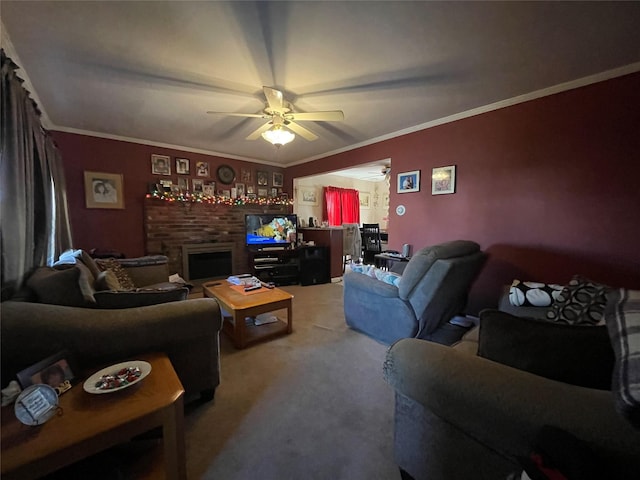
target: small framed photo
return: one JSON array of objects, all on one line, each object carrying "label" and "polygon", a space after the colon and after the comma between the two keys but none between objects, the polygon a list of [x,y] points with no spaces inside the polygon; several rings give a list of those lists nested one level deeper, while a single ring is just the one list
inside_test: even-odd
[{"label": "small framed photo", "polygon": [[200,177],[209,177],[209,163],[207,162],[196,162],[196,175]]},{"label": "small framed photo", "polygon": [[189,159],[183,158],[176,158],[176,172],[177,174],[188,175],[190,174],[189,161]]},{"label": "small framed photo", "polygon": [[206,195],[211,196],[215,196],[215,185],[211,185],[205,184],[203,187],[203,193]]},{"label": "small framed photo", "polygon": [[237,196],[239,197],[243,197],[245,194],[245,184],[241,183],[236,183],[236,187]]},{"label": "small framed photo", "polygon": [[204,181],[201,179],[193,179],[192,182],[192,188],[194,193],[203,193],[204,188]]},{"label": "small framed photo", "polygon": [[370,207],[370,193],[368,192],[359,192],[359,196],[360,206],[361,209],[369,209]]},{"label": "small framed photo", "polygon": [[451,194],[455,193],[456,166],[448,166],[444,167],[432,168],[432,195],[445,194]]},{"label": "small framed photo", "polygon": [[253,185],[247,185],[246,189],[246,193],[249,194],[254,194],[255,192],[255,186]]},{"label": "small framed photo", "polygon": [[267,186],[268,184],[268,172],[262,171],[257,171],[257,182],[258,186]]},{"label": "small framed photo", "polygon": [[268,194],[268,189],[266,188],[258,188],[257,191],[258,196],[261,197],[266,197]]},{"label": "small framed photo", "polygon": [[288,200],[289,198],[289,194],[285,192],[283,192],[279,194],[280,198],[284,200]]},{"label": "small framed photo", "polygon": [[255,200],[257,199],[257,195],[254,193],[247,193],[246,197],[251,200]]},{"label": "small framed photo", "polygon": [[271,190],[271,197],[277,197],[278,195],[278,189],[274,187],[272,187]]},{"label": "small framed photo", "polygon": [[403,193],[418,192],[420,187],[420,170],[407,172],[399,173],[397,177],[397,193]]},{"label": "small framed photo", "polygon": [[272,183],[273,187],[283,187],[283,174],[278,172],[274,172],[273,175],[273,181]]},{"label": "small framed photo", "polygon": [[172,185],[173,185],[171,180],[165,180],[161,179],[159,182],[162,187],[163,191],[168,192],[172,191]]},{"label": "small framed photo", "polygon": [[123,176],[119,174],[85,171],[84,174],[85,198],[86,208],[119,209],[124,209]]},{"label": "small framed photo", "polygon": [[178,178],[178,186],[181,191],[187,191],[189,190],[188,183],[188,179],[186,178]]},{"label": "small framed photo", "polygon": [[251,174],[251,169],[241,168],[240,173],[241,171],[241,173],[240,177],[242,182],[246,184],[251,182],[252,181]]},{"label": "small framed photo", "polygon": [[231,196],[231,191],[227,189],[222,191],[222,196],[226,198],[230,198]]},{"label": "small framed photo", "polygon": [[300,205],[307,205],[316,206],[318,205],[317,190],[312,187],[300,187],[298,191],[299,192],[299,196],[298,200]]},{"label": "small framed photo", "polygon": [[54,388],[59,395],[70,389],[72,385],[76,382],[76,367],[69,351],[63,350],[23,370],[17,374],[18,381],[23,390],[27,387],[34,384],[46,384]]},{"label": "small framed photo", "polygon": [[163,175],[171,175],[171,171],[170,158],[169,156],[152,154],[151,156],[152,170],[152,174]]}]

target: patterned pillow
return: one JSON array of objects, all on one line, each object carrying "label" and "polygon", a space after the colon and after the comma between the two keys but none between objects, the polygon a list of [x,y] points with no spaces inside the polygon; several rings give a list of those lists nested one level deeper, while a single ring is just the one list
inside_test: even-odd
[{"label": "patterned pillow", "polygon": [[134,290],[136,287],[133,281],[124,268],[120,264],[116,259],[111,258],[109,259],[95,259],[98,266],[102,271],[111,270],[115,275],[120,285],[120,289],[123,291],[127,291]]},{"label": "patterned pillow", "polygon": [[562,286],[555,284],[548,284],[528,281],[522,282],[519,280],[514,280],[510,288],[509,295],[509,301],[512,306],[522,306],[545,307],[551,306],[554,301],[563,289]]},{"label": "patterned pillow", "polygon": [[370,265],[363,265],[355,264],[351,266],[351,270],[354,272],[363,274],[397,287],[401,279],[401,275],[395,273],[380,269]]},{"label": "patterned pillow", "polygon": [[620,289],[612,292],[608,295],[608,302],[605,316],[607,327],[615,355],[615,362],[612,382],[613,386],[612,391],[615,397],[617,410],[637,428],[640,428],[640,291]]},{"label": "patterned pillow", "polygon": [[606,294],[612,289],[608,286],[596,283],[576,274],[572,279],[556,298],[553,304],[547,313],[547,319],[557,322],[565,323],[573,325],[600,325],[604,324],[604,311],[606,304]]}]

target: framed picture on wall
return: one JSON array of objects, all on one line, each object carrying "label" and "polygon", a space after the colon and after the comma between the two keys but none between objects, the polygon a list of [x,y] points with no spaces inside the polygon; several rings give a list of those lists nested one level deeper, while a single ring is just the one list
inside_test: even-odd
[{"label": "framed picture on wall", "polygon": [[368,192],[359,192],[359,196],[360,208],[363,209],[369,209],[370,207],[370,193]]},{"label": "framed picture on wall", "polygon": [[455,193],[456,166],[447,166],[445,167],[441,167],[433,168],[432,173],[432,195],[447,194],[451,194]]},{"label": "framed picture on wall", "polygon": [[403,193],[418,192],[420,187],[420,170],[407,172],[399,173],[397,177],[397,193]]},{"label": "framed picture on wall", "polygon": [[257,195],[260,197],[266,197],[268,194],[268,189],[266,188],[258,188],[257,191]]},{"label": "framed picture on wall", "polygon": [[86,171],[84,172],[85,198],[86,208],[119,209],[124,209],[123,175],[119,174]]},{"label": "framed picture on wall", "polygon": [[192,184],[193,192],[196,193],[203,193],[204,187],[204,180],[200,179],[192,179]]},{"label": "framed picture on wall", "polygon": [[258,186],[267,186],[268,184],[268,172],[262,171],[257,171],[257,182]]},{"label": "framed picture on wall", "polygon": [[242,182],[246,184],[251,182],[252,181],[251,174],[251,169],[241,168],[241,173],[240,177]]},{"label": "framed picture on wall", "polygon": [[189,163],[189,159],[183,158],[176,158],[176,174],[189,175],[190,173]]},{"label": "framed picture on wall", "polygon": [[278,172],[274,172],[273,175],[273,186],[276,187],[283,187],[283,174]]},{"label": "framed picture on wall", "polygon": [[201,162],[196,162],[196,175],[200,177],[209,177],[209,163],[207,162],[203,162],[199,161]]},{"label": "framed picture on wall", "polygon": [[153,154],[151,155],[152,169],[152,174],[161,175],[171,175],[170,156]]},{"label": "framed picture on wall", "polygon": [[298,199],[300,205],[304,205],[317,206],[318,204],[317,189],[313,187],[301,187],[297,190],[299,194]]}]

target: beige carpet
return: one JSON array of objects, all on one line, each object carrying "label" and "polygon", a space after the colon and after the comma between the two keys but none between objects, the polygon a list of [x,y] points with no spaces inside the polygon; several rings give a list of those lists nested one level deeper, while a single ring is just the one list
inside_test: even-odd
[{"label": "beige carpet", "polygon": [[251,480],[258,479],[399,479],[400,475],[393,461],[393,393],[382,377],[382,368],[386,347],[346,326],[342,306],[343,287],[334,284],[282,287],[294,295],[294,334],[236,351],[227,338],[221,334],[221,365],[222,379],[213,402],[189,408],[185,419],[188,478],[193,479]]}]

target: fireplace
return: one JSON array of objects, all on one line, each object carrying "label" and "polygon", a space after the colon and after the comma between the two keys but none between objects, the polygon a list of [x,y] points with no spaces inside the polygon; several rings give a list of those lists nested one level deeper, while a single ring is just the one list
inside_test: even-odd
[{"label": "fireplace", "polygon": [[183,277],[188,281],[192,283],[201,283],[213,279],[225,278],[233,274],[233,257],[234,243],[199,243],[182,245]]}]

